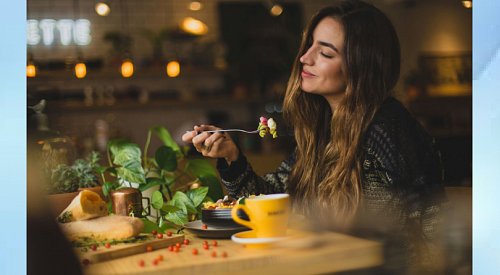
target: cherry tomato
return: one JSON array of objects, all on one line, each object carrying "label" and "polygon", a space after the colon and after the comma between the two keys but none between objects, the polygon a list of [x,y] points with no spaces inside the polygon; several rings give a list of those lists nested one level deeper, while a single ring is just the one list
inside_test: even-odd
[{"label": "cherry tomato", "polygon": [[145,261],[144,260],[140,260],[138,263],[138,264],[140,267],[144,267],[145,265]]},{"label": "cherry tomato", "polygon": [[96,251],[97,250],[97,246],[94,244],[92,244],[90,248],[92,249],[90,250]]},{"label": "cherry tomato", "polygon": [[169,246],[168,250],[169,248],[169,251],[174,251],[174,246],[170,245],[172,246]]},{"label": "cherry tomato", "polygon": [[161,255],[158,255],[157,259],[160,261],[163,261],[164,259],[163,255],[159,254]]},{"label": "cherry tomato", "polygon": [[213,240],[213,246],[217,246],[218,244],[216,240]]},{"label": "cherry tomato", "polygon": [[194,255],[197,255],[198,253],[198,249],[194,248],[192,251],[193,256]]},{"label": "cherry tomato", "polygon": [[157,230],[152,230],[151,233],[152,235],[156,235],[157,234]]},{"label": "cherry tomato", "polygon": [[186,245],[189,245],[190,241],[188,239],[184,239],[183,243]]},{"label": "cherry tomato", "polygon": [[211,254],[212,257],[217,257],[217,255],[216,251],[213,251]]},{"label": "cherry tomato", "polygon": [[158,239],[163,239],[163,234],[162,233],[158,233],[157,236]]},{"label": "cherry tomato", "polygon": [[180,248],[176,246],[175,248],[174,246],[174,252],[176,252],[176,253],[180,251]]},{"label": "cherry tomato", "polygon": [[153,251],[153,247],[150,245],[149,244],[146,248],[147,252],[152,252]]},{"label": "cherry tomato", "polygon": [[175,245],[178,249],[179,247],[180,249],[181,245],[180,243],[176,243]]},{"label": "cherry tomato", "polygon": [[172,236],[172,232],[169,231],[166,233],[168,237]]},{"label": "cherry tomato", "polygon": [[223,251],[225,252],[222,252],[222,256],[223,258],[227,258],[228,255],[227,252]]},{"label": "cherry tomato", "polygon": [[204,244],[203,247],[206,251],[207,250],[209,249],[209,245],[208,244]]},{"label": "cherry tomato", "polygon": [[204,240],[203,243],[203,245],[208,245],[208,241]]},{"label": "cherry tomato", "polygon": [[106,243],[105,246],[106,248],[110,248],[111,246],[111,244],[110,243]]},{"label": "cherry tomato", "polygon": [[208,226],[206,224],[202,224],[201,228],[206,230],[207,228],[208,230]]},{"label": "cherry tomato", "polygon": [[154,266],[158,265],[159,261],[156,259],[154,259],[152,263],[154,264],[152,265],[156,265]]}]

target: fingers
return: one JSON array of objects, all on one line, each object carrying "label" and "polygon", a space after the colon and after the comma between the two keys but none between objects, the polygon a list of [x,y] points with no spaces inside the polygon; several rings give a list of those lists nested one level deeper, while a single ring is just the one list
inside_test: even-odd
[{"label": "fingers", "polygon": [[197,135],[197,132],[195,131],[190,131],[186,132],[186,133],[182,135],[182,141],[188,143],[192,143],[192,139]]},{"label": "fingers", "polygon": [[[204,156],[211,157],[222,157],[223,153],[224,146],[220,146],[226,138],[230,138],[228,134],[219,132],[213,133],[203,132],[208,131],[218,130],[222,129],[211,125],[202,125],[198,126],[194,126],[194,131],[186,132],[182,137],[183,142],[190,142],[194,144],[195,149],[199,152]],[[215,143],[216,147],[214,148]]]},{"label": "fingers", "polygon": [[198,152],[202,152],[205,140],[210,136],[210,133],[208,133],[204,132],[204,133],[199,134],[192,138],[192,142],[194,146]]},{"label": "fingers", "polygon": [[224,137],[226,136],[222,133],[213,133],[213,134],[206,139],[205,139],[204,144],[206,147],[210,147],[218,140],[226,138]]},{"label": "fingers", "polygon": [[212,143],[210,145],[211,151],[215,152],[219,152],[221,145],[225,140],[225,136],[223,134],[222,137],[221,137],[217,139]]},{"label": "fingers", "polygon": [[220,150],[219,152],[219,147],[218,145],[216,149],[212,146],[216,143],[219,144],[224,141],[225,137],[224,135],[219,133],[216,133],[211,135],[203,141],[197,141],[196,146],[195,146],[198,151],[198,152],[202,153],[203,156],[212,157],[214,158],[219,157],[223,154]]}]

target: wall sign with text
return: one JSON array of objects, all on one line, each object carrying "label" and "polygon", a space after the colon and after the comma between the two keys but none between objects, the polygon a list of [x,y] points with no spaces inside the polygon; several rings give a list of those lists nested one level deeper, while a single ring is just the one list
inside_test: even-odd
[{"label": "wall sign with text", "polygon": [[64,46],[69,45],[88,45],[92,39],[90,31],[91,24],[89,20],[85,19],[79,19],[75,20],[67,19],[56,20],[52,19],[35,20],[31,19],[27,21],[27,45],[37,45],[42,44],[47,46],[59,44]]}]

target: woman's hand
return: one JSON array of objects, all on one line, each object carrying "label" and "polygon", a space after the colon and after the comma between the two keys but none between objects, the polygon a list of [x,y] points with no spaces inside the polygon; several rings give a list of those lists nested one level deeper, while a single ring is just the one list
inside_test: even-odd
[{"label": "woman's hand", "polygon": [[194,126],[194,130],[186,133],[181,137],[184,142],[192,143],[198,152],[200,152],[203,156],[207,157],[216,158],[224,158],[229,164],[237,159],[239,155],[239,151],[237,147],[232,139],[228,133],[219,132],[213,133],[207,133],[202,131],[217,130],[222,129],[211,125],[202,125],[200,126]]}]

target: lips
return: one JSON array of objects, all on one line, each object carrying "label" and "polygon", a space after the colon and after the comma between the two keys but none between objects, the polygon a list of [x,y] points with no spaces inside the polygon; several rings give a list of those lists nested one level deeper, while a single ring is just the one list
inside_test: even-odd
[{"label": "lips", "polygon": [[314,77],[317,76],[313,74],[304,69],[303,69],[301,73],[301,76],[304,77]]}]

